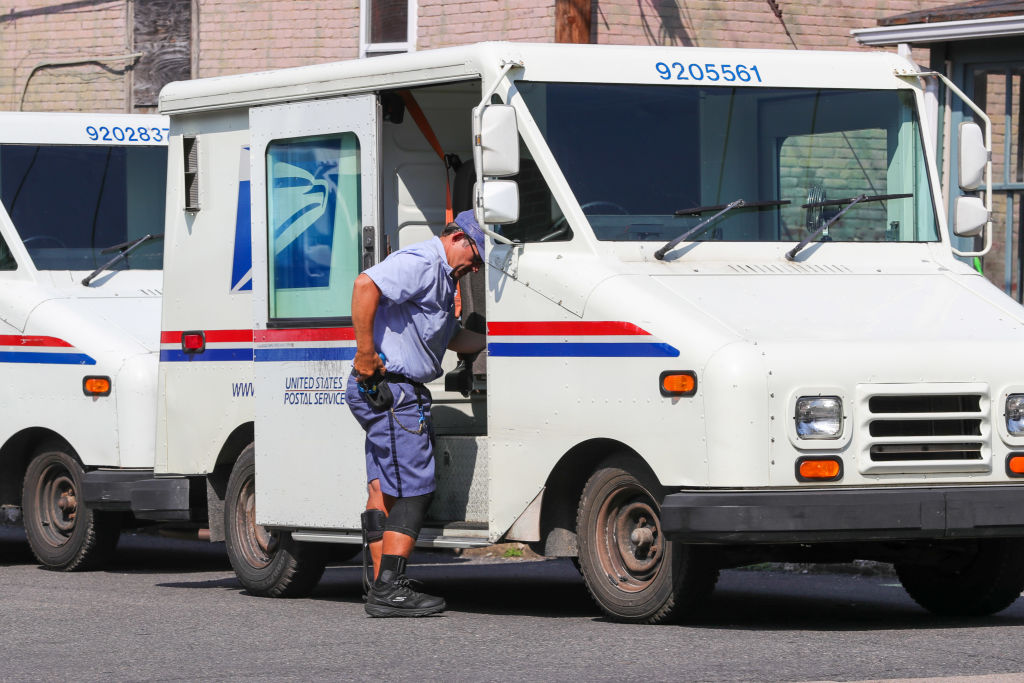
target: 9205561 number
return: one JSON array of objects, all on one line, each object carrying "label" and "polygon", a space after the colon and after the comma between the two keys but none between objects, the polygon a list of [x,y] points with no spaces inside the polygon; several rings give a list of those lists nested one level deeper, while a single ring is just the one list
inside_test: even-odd
[{"label": "9205561 number", "polygon": [[733,82],[748,83],[752,82],[761,83],[763,80],[757,65],[728,64],[718,63],[705,63],[657,62],[654,67],[662,80],[671,80],[703,82]]}]

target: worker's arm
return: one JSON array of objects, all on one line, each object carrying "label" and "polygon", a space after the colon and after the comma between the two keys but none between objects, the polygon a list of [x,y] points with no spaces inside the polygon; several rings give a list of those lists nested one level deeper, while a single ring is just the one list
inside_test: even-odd
[{"label": "worker's arm", "polygon": [[384,371],[385,367],[374,346],[374,322],[381,295],[381,291],[373,280],[364,273],[357,277],[354,284],[351,309],[354,332],[357,347],[354,362],[354,370],[359,380]]}]

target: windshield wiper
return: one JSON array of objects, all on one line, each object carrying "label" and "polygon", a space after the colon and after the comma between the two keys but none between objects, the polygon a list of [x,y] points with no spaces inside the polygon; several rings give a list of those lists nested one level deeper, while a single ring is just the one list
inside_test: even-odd
[{"label": "windshield wiper", "polygon": [[774,200],[751,202],[747,202],[741,198],[724,205],[703,206],[680,210],[675,212],[675,216],[695,215],[711,211],[717,211],[716,214],[702,221],[685,233],[672,240],[654,254],[655,258],[662,260],[671,249],[681,242],[702,232],[718,218],[733,209],[738,207],[753,208],[759,208],[779,206],[792,203],[788,200]]},{"label": "windshield wiper", "polygon": [[100,251],[101,255],[118,251],[117,255],[99,267],[87,276],[81,281],[84,286],[88,286],[91,281],[101,273],[127,257],[130,253],[143,244],[148,241],[163,238],[163,233],[157,234],[148,234],[135,240],[111,246]]},{"label": "windshield wiper", "polygon": [[862,202],[883,201],[889,199],[897,199],[913,197],[912,193],[900,194],[870,195],[862,194],[855,197],[808,203],[801,206],[801,208],[813,208],[825,206],[835,206],[847,204],[842,210],[832,217],[785,254],[787,260],[793,261],[798,253],[808,244],[841,218],[845,213],[855,205]]},{"label": "windshield wiper", "polygon": [[[654,257],[659,260],[663,260],[666,253],[679,243],[685,240],[691,236],[706,229],[711,223],[721,216],[735,208],[744,205],[745,201],[741,198],[734,201],[724,206],[714,215],[699,223],[690,230],[672,240],[655,252]],[[697,207],[698,209],[711,210],[711,208],[703,207]]]},{"label": "windshield wiper", "polygon": [[900,199],[913,197],[913,193],[905,193],[903,194],[863,195],[839,199],[825,200],[801,205],[801,208],[814,208],[818,207],[843,205],[855,201],[860,202],[865,201],[869,202],[878,201],[882,201],[890,199]]},{"label": "windshield wiper", "polygon": [[[728,207],[728,204],[719,205],[702,206],[674,211],[674,216],[682,216],[695,215],[712,211],[719,211]],[[790,200],[765,200],[767,201],[748,202],[744,201],[742,206],[746,208],[758,208],[779,206],[790,204]]]}]

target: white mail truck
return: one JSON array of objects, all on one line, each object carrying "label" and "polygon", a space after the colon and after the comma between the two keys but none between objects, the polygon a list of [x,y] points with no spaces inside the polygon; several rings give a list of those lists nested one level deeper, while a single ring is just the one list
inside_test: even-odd
[{"label": "white mail truck", "polygon": [[156,467],[158,476],[204,477],[213,538],[225,538],[233,567],[250,593],[301,596],[316,586],[329,546],[359,550],[366,487],[362,432],[343,401],[354,348],[350,306],[353,279],[389,252],[439,234],[448,211],[474,210],[490,236],[482,278],[461,284],[461,315],[486,317],[487,353],[433,383],[437,489],[419,545],[458,549],[516,539],[549,556],[574,557],[597,604],[613,619],[654,624],[690,614],[713,589],[719,569],[767,560],[842,561],[860,558],[892,562],[911,597],[936,614],[989,614],[1011,605],[1024,587],[1024,373],[1016,364],[1024,339],[1024,311],[957,257],[984,253],[990,240],[989,125],[982,115],[963,125],[953,162],[957,222],[947,227],[925,93],[940,77],[891,54],[489,43],[470,46],[171,84],[160,95],[171,128]]},{"label": "white mail truck", "polygon": [[4,378],[0,394],[0,498],[4,521],[23,522],[33,553],[45,567],[67,570],[96,566],[115,545],[122,525],[135,519],[158,519],[171,508],[170,519],[188,517],[187,487],[180,481],[154,482],[156,388],[168,123],[164,116],[72,113],[0,113],[0,365]]}]

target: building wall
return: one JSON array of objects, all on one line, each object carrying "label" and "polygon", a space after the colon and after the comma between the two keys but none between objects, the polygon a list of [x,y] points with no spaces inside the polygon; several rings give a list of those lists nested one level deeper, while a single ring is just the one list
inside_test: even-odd
[{"label": "building wall", "polygon": [[95,57],[114,57],[129,54],[127,3],[123,0],[89,0],[56,4],[51,0],[22,0],[0,16],[0,108],[7,110],[48,111],[126,111],[128,95],[125,67],[133,60],[117,59],[85,64],[59,64],[71,60],[84,60]]},{"label": "building wall", "polygon": [[420,0],[418,26],[417,49],[426,49],[492,40],[503,40],[525,42],[553,42],[555,33],[555,0],[458,0],[453,1],[433,0]]},{"label": "building wall", "polygon": [[851,29],[873,27],[879,18],[951,4],[948,0],[838,0],[831,2],[816,0],[780,0],[776,3],[783,15],[779,20],[766,0],[593,0],[592,35],[597,43],[752,48],[844,50],[864,50],[849,33]]},{"label": "building wall", "polygon": [[206,77],[312,64],[355,58],[359,57],[359,0],[251,0],[243,3],[238,0],[196,0],[193,17],[197,45],[193,47],[195,77]]}]

